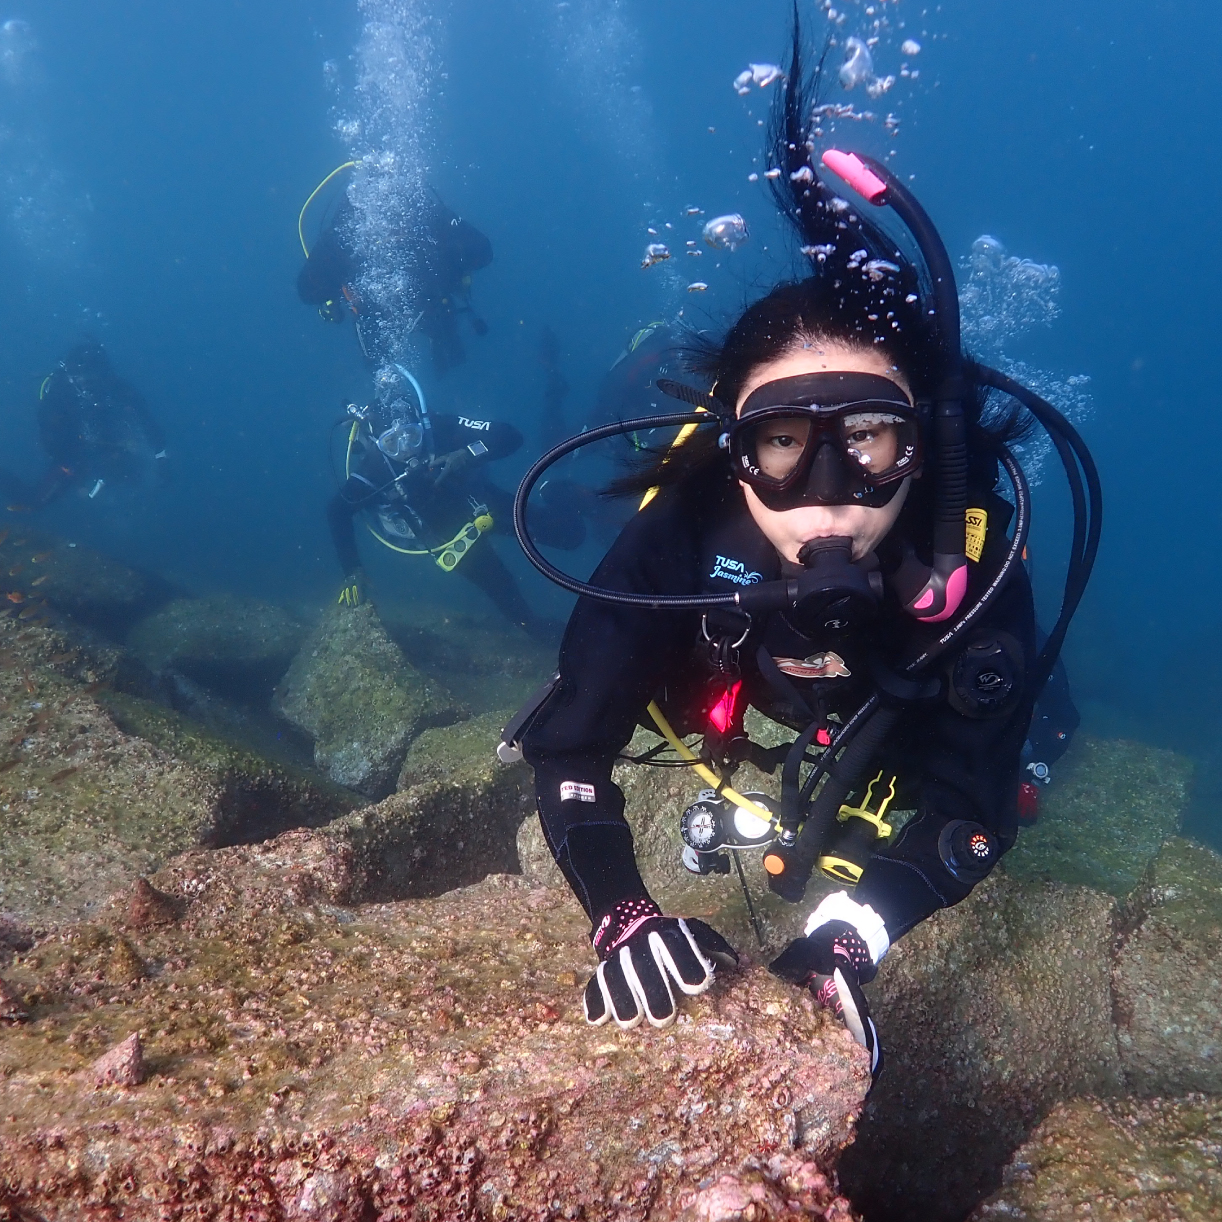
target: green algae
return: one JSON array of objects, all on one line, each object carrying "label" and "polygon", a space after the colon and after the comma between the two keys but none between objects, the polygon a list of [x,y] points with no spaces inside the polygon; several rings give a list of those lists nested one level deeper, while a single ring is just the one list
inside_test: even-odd
[{"label": "green algae", "polygon": [[1057,770],[1053,784],[1043,796],[1038,824],[1020,832],[1018,844],[1002,859],[1005,871],[1018,879],[1048,879],[1086,885],[1123,898],[1136,887],[1165,840],[1180,828],[1192,769],[1191,761],[1176,753],[1138,743],[1079,735]]}]

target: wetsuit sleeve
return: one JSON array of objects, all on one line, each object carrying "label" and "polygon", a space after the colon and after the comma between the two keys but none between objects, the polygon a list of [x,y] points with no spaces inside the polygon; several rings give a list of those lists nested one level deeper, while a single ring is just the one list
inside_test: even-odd
[{"label": "wetsuit sleeve", "polygon": [[475,456],[475,462],[482,464],[506,457],[518,450],[523,445],[523,436],[517,428],[505,422],[462,416],[442,414],[433,416],[434,442],[437,453],[442,454],[479,443],[489,452]]},{"label": "wetsuit sleeve", "polygon": [[327,507],[327,519],[337,557],[343,573],[349,576],[362,566],[355,538],[354,517],[363,505],[375,497],[368,484],[350,477],[331,499]]},{"label": "wetsuit sleeve", "polygon": [[1012,846],[1017,836],[1017,801],[1021,753],[1031,717],[1032,698],[1028,678],[1035,656],[1035,632],[1031,590],[1024,571],[1017,572],[963,647],[1005,639],[1012,649],[1013,694],[996,715],[971,714],[951,696],[955,683],[953,665],[964,649],[957,650],[944,669],[944,691],[935,708],[911,715],[897,728],[901,755],[918,763],[920,779],[917,815],[905,826],[894,845],[875,855],[866,867],[854,896],[882,915],[892,941],[938,910],[964,900],[977,880],[958,878],[947,867],[938,846],[941,834],[951,821],[962,820],[981,825],[995,836],[1000,853]]},{"label": "wetsuit sleeve", "polygon": [[[524,738],[524,755],[534,768],[538,811],[550,849],[595,927],[619,900],[648,895],[636,865],[631,833],[624,816],[624,794],[611,780],[612,765],[631,737],[637,723],[674,668],[686,664],[699,622],[693,613],[616,606],[583,598],[577,603],[566,630],[560,654],[560,683]],[[646,593],[692,593],[697,587],[697,549],[691,528],[672,507],[656,502],[629,522],[593,576],[594,584],[619,590]]]}]

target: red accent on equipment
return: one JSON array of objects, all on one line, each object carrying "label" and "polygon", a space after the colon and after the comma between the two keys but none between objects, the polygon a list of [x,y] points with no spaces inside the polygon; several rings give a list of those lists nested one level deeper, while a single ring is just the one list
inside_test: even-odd
[{"label": "red accent on equipment", "polygon": [[816,740],[819,745],[825,747],[829,746],[831,742],[831,733],[825,728],[817,730]]},{"label": "red accent on equipment", "polygon": [[1039,807],[1039,791],[1037,786],[1030,782],[1023,781],[1019,787],[1017,805],[1019,824],[1026,826],[1034,825],[1038,819]]},{"label": "red accent on equipment", "polygon": [[742,686],[741,679],[728,686],[722,697],[710,712],[709,717],[711,723],[719,733],[724,734],[734,722],[737,700]]}]

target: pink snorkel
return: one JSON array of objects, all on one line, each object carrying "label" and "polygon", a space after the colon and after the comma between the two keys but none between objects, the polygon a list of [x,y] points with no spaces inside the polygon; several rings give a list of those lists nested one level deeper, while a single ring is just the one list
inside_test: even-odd
[{"label": "pink snorkel", "polygon": [[934,564],[927,568],[909,551],[892,580],[906,610],[921,622],[938,623],[951,618],[966,597],[968,577],[966,546],[967,472],[966,423],[962,406],[966,385],[963,377],[958,296],[950,260],[934,225],[914,196],[879,162],[851,153],[829,148],[822,155],[823,164],[874,206],[891,206],[916,240],[933,282],[935,306],[930,312],[935,321],[943,355],[943,378],[934,397],[932,421],[939,476],[934,533]]}]

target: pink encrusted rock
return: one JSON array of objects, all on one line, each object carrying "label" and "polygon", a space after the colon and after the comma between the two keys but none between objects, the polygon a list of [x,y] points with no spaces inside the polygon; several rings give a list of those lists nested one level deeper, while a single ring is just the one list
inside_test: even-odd
[{"label": "pink encrusted rock", "polygon": [[137,1086],[145,1080],[146,1070],[141,1043],[138,1032],[133,1034],[97,1059],[90,1068],[98,1085]]}]

